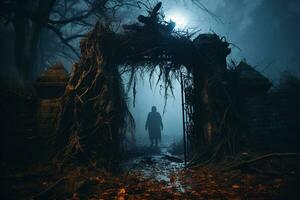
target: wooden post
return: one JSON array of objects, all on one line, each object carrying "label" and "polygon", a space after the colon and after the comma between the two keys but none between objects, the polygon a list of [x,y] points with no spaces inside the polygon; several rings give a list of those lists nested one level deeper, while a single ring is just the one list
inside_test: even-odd
[{"label": "wooden post", "polygon": [[192,143],[193,150],[192,154],[198,154],[206,148],[206,142],[205,137],[208,120],[208,108],[207,95],[206,97],[207,91],[206,92],[207,86],[207,74],[205,70],[200,70],[196,68],[195,67],[193,71],[194,93],[194,100],[195,106],[194,104],[195,111],[193,120],[194,120],[193,140]]}]

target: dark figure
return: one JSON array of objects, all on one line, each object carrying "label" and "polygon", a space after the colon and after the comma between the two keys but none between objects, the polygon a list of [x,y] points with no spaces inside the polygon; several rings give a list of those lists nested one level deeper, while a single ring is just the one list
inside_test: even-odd
[{"label": "dark figure", "polygon": [[145,127],[146,131],[147,129],[149,133],[149,138],[151,142],[151,148],[153,145],[155,139],[155,144],[156,148],[158,144],[159,143],[157,142],[161,140],[161,130],[163,130],[163,125],[161,116],[159,112],[157,112],[157,110],[155,106],[152,106],[152,112],[149,113],[147,119]]}]

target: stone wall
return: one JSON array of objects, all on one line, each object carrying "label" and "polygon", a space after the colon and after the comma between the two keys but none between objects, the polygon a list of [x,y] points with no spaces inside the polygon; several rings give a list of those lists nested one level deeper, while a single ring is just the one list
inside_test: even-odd
[{"label": "stone wall", "polygon": [[39,77],[36,82],[35,86],[37,93],[38,100],[37,107],[37,126],[40,137],[46,137],[54,133],[57,119],[59,113],[60,103],[60,98],[63,94],[69,77],[67,72],[64,68],[62,64],[56,64],[44,71]]},{"label": "stone wall", "polygon": [[58,114],[59,114],[60,100],[58,99],[39,99],[37,105],[37,128],[40,136],[45,136],[49,135],[55,131],[55,126]]},{"label": "stone wall", "polygon": [[245,98],[244,102],[247,114],[247,121],[250,132],[253,137],[253,141],[256,147],[261,148],[267,150],[272,149],[272,150],[276,149],[280,151],[287,149],[296,148],[299,142],[298,141],[297,136],[298,138],[297,131],[294,126],[297,124],[298,118],[294,118],[291,116],[290,109],[289,97],[286,93],[282,92],[270,92],[262,96],[250,97]]},{"label": "stone wall", "polygon": [[49,159],[44,154],[49,152],[49,142],[55,131],[55,125],[60,106],[60,97],[63,93],[68,79],[68,75],[62,65],[58,64],[51,67],[44,71],[35,84],[36,90],[30,90],[24,93],[24,89],[13,88],[4,86],[3,88],[11,88],[6,90],[0,89],[0,123],[1,145],[1,158],[2,162],[18,164],[30,163],[36,159]]}]

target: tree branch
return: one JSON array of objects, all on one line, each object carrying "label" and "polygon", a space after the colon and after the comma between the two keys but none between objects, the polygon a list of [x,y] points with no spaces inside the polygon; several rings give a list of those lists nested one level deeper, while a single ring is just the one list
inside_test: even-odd
[{"label": "tree branch", "polygon": [[81,56],[79,54],[74,47],[67,42],[71,40],[67,38],[62,37],[64,36],[63,35],[60,30],[53,26],[49,24],[47,24],[47,28],[48,28],[54,32],[67,47],[69,47],[78,58]]},{"label": "tree branch", "polygon": [[86,12],[85,14],[78,16],[73,17],[63,20],[54,20],[48,19],[48,22],[52,24],[66,24],[76,21],[80,21],[84,19],[89,17],[94,11],[96,9],[92,9],[88,11],[83,11],[83,13]]},{"label": "tree branch", "polygon": [[77,35],[73,35],[64,39],[67,43],[68,42],[77,38],[85,37],[87,35],[81,34],[75,34]]},{"label": "tree branch", "polygon": [[273,157],[300,157],[300,153],[270,153],[272,154],[267,154],[253,159],[241,162],[225,168],[225,169],[221,170],[224,172],[224,171],[228,171],[240,168],[253,163],[261,160]]}]

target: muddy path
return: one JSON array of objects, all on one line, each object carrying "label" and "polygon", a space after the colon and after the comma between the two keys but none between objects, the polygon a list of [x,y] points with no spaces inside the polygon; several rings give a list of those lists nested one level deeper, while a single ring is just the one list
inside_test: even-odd
[{"label": "muddy path", "polygon": [[225,173],[221,173],[217,167],[212,166],[208,166],[195,169],[189,169],[185,168],[183,160],[167,152],[165,148],[152,154],[144,155],[134,158],[124,163],[126,169],[125,174],[120,177],[117,182],[120,181],[118,192],[116,188],[103,191],[99,197],[102,199],[201,199],[212,199],[210,200],[219,199],[281,199],[280,191],[284,183],[283,177],[267,177],[267,176],[248,173],[244,173],[240,171],[236,171]]},{"label": "muddy path", "polygon": [[1,186],[2,194],[6,195],[2,199],[60,199],[77,200],[86,199],[90,200],[111,199],[125,200],[144,199],[183,199],[218,200],[228,199],[233,200],[246,200],[251,199],[255,200],[266,199],[274,200],[278,199],[300,199],[300,194],[297,188],[299,185],[299,175],[297,170],[290,170],[290,168],[283,173],[278,173],[273,175],[254,172],[237,170],[226,172],[220,172],[220,166],[211,165],[199,168],[191,169],[185,168],[181,158],[170,154],[163,148],[159,150],[146,150],[146,152],[127,160],[123,162],[119,171],[112,173],[105,171],[91,168],[87,169],[78,168],[63,176],[54,174],[50,175],[41,170],[37,176],[38,168],[31,168],[31,174],[23,175],[21,173],[18,179],[1,179]]}]

